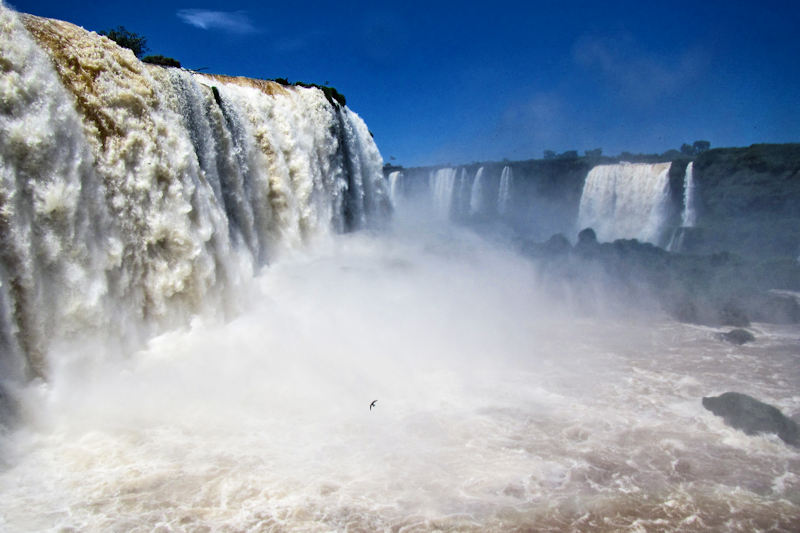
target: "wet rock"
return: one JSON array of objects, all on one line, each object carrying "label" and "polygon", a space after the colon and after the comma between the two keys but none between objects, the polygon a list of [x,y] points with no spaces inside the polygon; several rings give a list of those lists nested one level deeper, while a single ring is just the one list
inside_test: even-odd
[{"label": "wet rock", "polygon": [[800,446],[800,427],[792,420],[784,415],[775,407],[765,403],[745,394],[734,392],[726,392],[719,396],[713,397],[703,397],[702,402],[703,406],[714,414],[723,418],[725,423],[750,435],[762,433],[774,433],[786,443],[796,446]]},{"label": "wet rock", "polygon": [[719,324],[740,328],[750,326],[750,321],[746,312],[742,309],[740,305],[732,301],[728,301],[718,310]]},{"label": "wet rock", "polygon": [[568,239],[564,235],[559,233],[552,236],[543,244],[542,248],[545,253],[549,255],[563,255],[568,253],[571,251],[572,247]]},{"label": "wet rock", "polygon": [[587,245],[591,246],[597,244],[597,239],[595,231],[591,228],[585,228],[579,232],[578,237],[578,243],[585,246]]},{"label": "wet rock", "polygon": [[730,331],[726,333],[721,333],[719,336],[720,339],[737,345],[742,345],[748,342],[751,342],[755,340],[753,334],[746,330],[739,328]]}]

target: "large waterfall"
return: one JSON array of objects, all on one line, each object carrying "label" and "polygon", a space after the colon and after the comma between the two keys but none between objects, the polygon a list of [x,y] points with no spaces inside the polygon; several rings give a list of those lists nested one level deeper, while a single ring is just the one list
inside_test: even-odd
[{"label": "large waterfall", "polygon": [[[740,347],[719,339],[720,328],[679,323],[664,314],[620,255],[651,247],[599,246],[596,254],[572,253],[555,238],[553,250],[525,240],[536,232],[572,230],[589,162],[488,163],[432,170],[397,169],[384,181],[381,157],[365,125],[351,110],[329,103],[321,91],[144,65],[112,42],[66,23],[18,15],[0,6],[0,496],[0,531],[408,531],[796,531],[800,514],[800,462],[797,451],[772,434],[746,435],[702,407],[701,398],[730,390],[745,391],[796,417],[800,410],[797,325],[757,323],[754,341]],[[656,239],[666,208],[666,164],[596,167],[586,181],[580,215],[606,239],[622,236]],[[504,228],[522,220],[519,238]],[[401,199],[390,219],[390,194]]]},{"label": "large waterfall", "polygon": [[581,197],[577,224],[581,228],[592,227],[600,240],[607,241],[624,238],[633,238],[658,244],[663,236],[664,226],[670,211],[669,169],[672,163],[642,164],[623,163],[614,165],[602,165],[594,167],[587,176]]},{"label": "large waterfall", "polygon": [[72,342],[93,331],[118,332],[121,341],[182,323],[203,309],[224,313],[231,310],[230,291],[248,280],[254,271],[283,251],[332,231],[341,232],[378,223],[391,209],[382,174],[382,159],[363,121],[354,112],[328,102],[320,90],[281,86],[267,81],[207,75],[146,65],[108,39],[63,22],[16,14],[0,5],[0,132],[0,198],[2,253],[0,260],[0,346],[3,375],[21,378],[47,374],[47,352],[55,342]]}]

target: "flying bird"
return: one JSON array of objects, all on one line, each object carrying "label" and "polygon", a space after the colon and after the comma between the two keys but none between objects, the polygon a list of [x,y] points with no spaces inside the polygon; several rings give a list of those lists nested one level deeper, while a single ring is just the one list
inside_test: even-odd
[{"label": "flying bird", "polygon": [[378,400],[375,400],[371,402],[369,406],[370,412],[372,409],[376,404]]}]

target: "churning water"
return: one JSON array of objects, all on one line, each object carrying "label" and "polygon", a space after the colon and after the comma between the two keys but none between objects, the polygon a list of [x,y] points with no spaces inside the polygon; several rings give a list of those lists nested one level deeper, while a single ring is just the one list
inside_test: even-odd
[{"label": "churning water", "polygon": [[[389,193],[380,171],[381,158],[363,121],[347,109],[330,106],[319,90],[281,88],[277,84],[144,67],[132,54],[69,24],[16,16],[0,5],[1,76],[0,197],[3,251],[0,272],[0,406],[15,413],[0,435],[0,529],[10,531],[138,531],[697,530],[797,530],[800,526],[800,454],[773,436],[744,436],[703,409],[700,398],[728,390],[747,392],[792,414],[800,411],[797,327],[755,326],[757,341],[739,348],[718,341],[714,330],[678,324],[658,315],[608,304],[604,286],[556,281],[504,243],[489,241],[444,220],[455,190],[474,213],[483,213],[481,168],[469,183],[464,172],[435,175],[441,201],[427,214],[404,197],[390,226],[381,227]],[[628,205],[644,221],[661,202],[663,168],[651,168],[647,190],[630,192],[630,168],[617,177],[600,170],[593,199],[616,198],[591,204],[619,231]],[[514,195],[510,173],[504,194]]]},{"label": "churning water", "polygon": [[743,348],[720,343],[712,330],[658,319],[602,318],[544,298],[535,264],[472,234],[444,226],[427,233],[416,215],[412,224],[399,221],[388,234],[365,233],[334,237],[291,254],[263,271],[246,293],[246,311],[229,322],[197,319],[191,326],[164,334],[133,355],[61,353],[49,383],[32,384],[25,392],[27,425],[5,438],[0,482],[2,526],[11,531],[76,530],[405,530],[705,530],[793,530],[800,524],[800,455],[775,437],[750,437],[726,426],[701,406],[700,397],[733,389],[748,392],[795,414],[800,408],[797,329],[757,326],[759,341]]}]

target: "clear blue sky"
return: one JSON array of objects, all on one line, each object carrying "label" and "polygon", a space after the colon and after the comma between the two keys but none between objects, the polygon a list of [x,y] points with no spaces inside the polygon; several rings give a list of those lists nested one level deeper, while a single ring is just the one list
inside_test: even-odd
[{"label": "clear blue sky", "polygon": [[13,0],[8,3],[20,11],[66,20],[94,31],[121,25],[147,37],[151,53],[175,57],[187,68],[207,67],[210,72],[266,78],[278,77],[333,85],[347,96],[348,105],[366,120],[385,159],[408,166],[437,163],[539,158],[545,148],[560,151],[603,148],[604,153],[661,152],[698,139],[709,140],[713,146],[740,146],[760,142],[799,142],[800,133],[800,1],[591,2],[502,2],[362,2],[160,1],[78,3],[61,0]]}]

